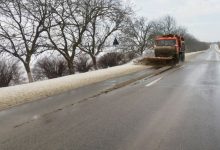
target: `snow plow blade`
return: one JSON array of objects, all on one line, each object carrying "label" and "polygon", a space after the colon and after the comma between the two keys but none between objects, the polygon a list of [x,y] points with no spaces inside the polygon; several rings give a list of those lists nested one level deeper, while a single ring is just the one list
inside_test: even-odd
[{"label": "snow plow blade", "polygon": [[140,61],[139,59],[139,63],[146,65],[174,65],[174,62],[173,57],[146,57],[142,58]]}]

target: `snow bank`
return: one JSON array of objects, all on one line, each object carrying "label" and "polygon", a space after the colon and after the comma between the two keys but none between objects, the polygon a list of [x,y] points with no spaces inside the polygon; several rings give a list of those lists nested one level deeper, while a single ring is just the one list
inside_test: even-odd
[{"label": "snow bank", "polygon": [[[111,78],[118,77],[128,74],[140,71],[151,67],[149,66],[139,65],[135,65],[132,63],[130,63],[125,65],[104,69],[78,74],[68,76],[49,80],[20,85],[9,87],[4,88],[0,88],[0,109],[30,101],[43,98],[64,92],[70,90],[77,88],[94,83],[100,82]],[[186,56],[188,60],[197,54],[202,52],[201,51],[199,52],[187,53]]]},{"label": "snow bank", "polygon": [[119,66],[106,69],[103,69],[95,71],[67,76],[59,78],[44,81],[36,82],[28,84],[19,85],[11,87],[1,88],[0,91],[0,108],[3,108],[33,100],[34,100],[50,96],[64,92],[70,90],[77,88],[94,83],[95,83],[106,80],[112,78],[117,77],[136,72],[149,68],[149,66],[137,65],[131,64],[127,64],[125,65]]},{"label": "snow bank", "polygon": [[191,59],[198,54],[205,52],[203,51],[196,51],[198,52],[193,52],[187,53],[185,54],[186,58],[186,62],[187,61]]},{"label": "snow bank", "polygon": [[190,56],[201,53],[205,52],[203,51],[196,51],[198,52],[194,52],[186,53],[187,58],[189,56]]}]

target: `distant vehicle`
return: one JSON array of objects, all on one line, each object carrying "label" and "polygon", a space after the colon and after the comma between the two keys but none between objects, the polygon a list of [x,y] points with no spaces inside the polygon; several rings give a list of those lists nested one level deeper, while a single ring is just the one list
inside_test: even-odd
[{"label": "distant vehicle", "polygon": [[170,35],[157,36],[155,40],[155,45],[154,50],[156,59],[160,60],[165,59],[170,59],[174,60],[175,63],[178,63],[180,61],[185,61],[185,45],[184,38],[180,36],[176,35],[168,34]]}]

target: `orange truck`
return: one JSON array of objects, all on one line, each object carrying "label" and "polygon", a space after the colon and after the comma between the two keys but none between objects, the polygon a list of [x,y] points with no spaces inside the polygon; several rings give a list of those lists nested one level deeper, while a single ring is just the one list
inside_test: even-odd
[{"label": "orange truck", "polygon": [[155,51],[155,59],[160,60],[173,60],[174,63],[179,63],[179,61],[182,61],[182,63],[185,59],[185,45],[184,38],[180,36],[171,34],[167,35],[157,36],[155,40],[154,53]]}]

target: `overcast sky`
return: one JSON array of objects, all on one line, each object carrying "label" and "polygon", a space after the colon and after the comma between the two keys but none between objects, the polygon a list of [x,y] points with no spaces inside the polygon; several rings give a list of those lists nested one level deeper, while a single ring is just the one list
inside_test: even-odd
[{"label": "overcast sky", "polygon": [[188,30],[188,32],[192,34],[199,39],[205,41],[220,41],[220,0],[131,0],[135,5],[137,14],[141,16],[147,17],[149,20],[156,19],[162,17],[166,15],[170,15],[174,17],[177,21],[178,25],[185,26]]}]

